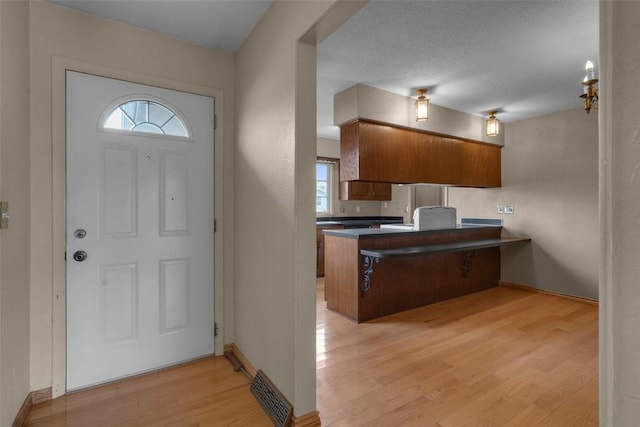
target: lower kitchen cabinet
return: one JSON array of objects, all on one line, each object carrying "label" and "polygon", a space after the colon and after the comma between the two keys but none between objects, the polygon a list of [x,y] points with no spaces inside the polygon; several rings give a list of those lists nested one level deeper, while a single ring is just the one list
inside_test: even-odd
[{"label": "lower kitchen cabinet", "polygon": [[325,297],[328,308],[357,323],[498,286],[500,281],[501,249],[506,246],[527,244],[531,239],[502,236],[502,227],[479,226],[466,228],[404,232],[388,230],[372,233],[361,230],[342,230],[330,231],[325,237]]},{"label": "lower kitchen cabinet", "polygon": [[343,226],[324,226],[322,227],[317,227],[316,252],[316,277],[324,277],[324,236],[323,231],[329,229],[343,229]]}]

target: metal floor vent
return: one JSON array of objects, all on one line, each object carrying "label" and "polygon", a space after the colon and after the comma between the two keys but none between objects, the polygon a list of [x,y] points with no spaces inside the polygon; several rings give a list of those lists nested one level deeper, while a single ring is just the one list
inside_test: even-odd
[{"label": "metal floor vent", "polygon": [[251,385],[251,391],[256,398],[273,421],[274,425],[278,427],[290,427],[292,417],[293,407],[274,385],[262,370],[258,370]]}]

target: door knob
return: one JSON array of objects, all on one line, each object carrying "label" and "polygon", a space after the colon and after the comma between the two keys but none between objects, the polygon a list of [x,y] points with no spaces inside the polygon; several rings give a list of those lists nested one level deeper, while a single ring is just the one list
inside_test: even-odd
[{"label": "door knob", "polygon": [[73,255],[73,259],[78,262],[81,262],[87,259],[87,253],[84,251],[76,251]]}]

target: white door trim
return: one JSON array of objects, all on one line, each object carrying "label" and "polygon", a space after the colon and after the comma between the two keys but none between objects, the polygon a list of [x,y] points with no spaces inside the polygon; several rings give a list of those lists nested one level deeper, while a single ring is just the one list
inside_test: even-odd
[{"label": "white door trim", "polygon": [[66,238],[66,70],[73,71],[181,91],[215,98],[217,119],[217,125],[214,131],[214,174],[214,212],[218,227],[214,239],[215,267],[214,287],[215,301],[214,314],[218,329],[218,334],[214,341],[216,355],[222,355],[224,348],[224,339],[223,244],[224,238],[223,195],[223,160],[224,144],[223,119],[224,103],[223,94],[221,90],[123,70],[105,66],[54,56],[52,60],[52,226],[52,334],[51,338],[52,354],[52,395],[53,399],[66,393],[66,264],[65,260]]}]

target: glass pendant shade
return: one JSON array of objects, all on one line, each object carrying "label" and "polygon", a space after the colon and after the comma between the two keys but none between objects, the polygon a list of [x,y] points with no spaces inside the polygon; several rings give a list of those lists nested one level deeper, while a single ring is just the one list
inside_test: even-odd
[{"label": "glass pendant shade", "polygon": [[416,107],[416,121],[424,121],[428,120],[429,99],[424,95],[427,91],[426,89],[418,89],[417,92],[420,96],[417,99],[415,103]]},{"label": "glass pendant shade", "polygon": [[583,88],[583,92],[580,96],[584,101],[584,109],[588,114],[592,108],[597,108],[599,98],[598,93],[598,80],[596,74],[594,65],[591,61],[587,61],[585,66],[585,70],[586,74],[582,82]]},{"label": "glass pendant shade", "polygon": [[500,126],[499,121],[495,116],[495,112],[491,112],[489,118],[487,119],[486,126],[486,135],[489,136],[498,136],[499,134]]}]

